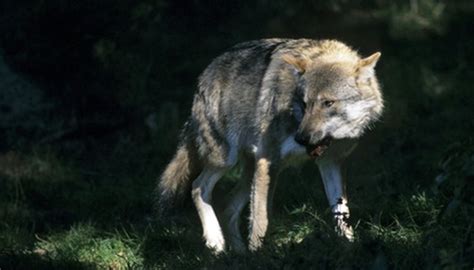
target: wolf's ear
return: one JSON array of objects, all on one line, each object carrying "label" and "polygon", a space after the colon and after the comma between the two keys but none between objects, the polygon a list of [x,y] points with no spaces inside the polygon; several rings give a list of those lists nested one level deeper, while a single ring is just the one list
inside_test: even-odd
[{"label": "wolf's ear", "polygon": [[359,75],[365,77],[369,77],[373,75],[374,73],[374,69],[381,55],[381,53],[380,52],[376,52],[368,57],[360,60],[359,61],[357,68]]},{"label": "wolf's ear", "polygon": [[309,60],[303,57],[296,57],[292,55],[288,54],[285,54],[281,56],[281,59],[288,64],[295,68],[298,73],[303,74],[306,70],[308,66],[309,62]]}]

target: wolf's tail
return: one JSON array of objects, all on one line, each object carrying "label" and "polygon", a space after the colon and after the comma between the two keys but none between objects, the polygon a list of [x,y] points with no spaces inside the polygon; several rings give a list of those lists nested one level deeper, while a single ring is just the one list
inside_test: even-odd
[{"label": "wolf's tail", "polygon": [[171,162],[169,163],[160,177],[159,182],[155,190],[156,196],[155,207],[159,218],[165,217],[170,214],[171,211],[183,201],[184,195],[190,193],[191,182],[200,172],[199,158],[198,157],[197,150],[191,139],[185,136],[180,144]]}]

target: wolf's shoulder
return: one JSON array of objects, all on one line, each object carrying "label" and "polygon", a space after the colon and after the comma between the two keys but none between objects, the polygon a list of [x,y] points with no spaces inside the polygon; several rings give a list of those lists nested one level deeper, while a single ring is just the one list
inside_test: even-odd
[{"label": "wolf's shoulder", "polygon": [[271,61],[272,56],[278,49],[278,47],[292,40],[288,39],[272,38],[274,39],[265,39],[253,40],[239,43],[229,48],[212,60],[212,61],[203,73],[203,75],[213,72],[223,71],[227,72],[230,70],[255,71],[255,69],[261,69]]},{"label": "wolf's shoulder", "polygon": [[318,40],[310,39],[296,39],[292,40],[289,40],[283,44],[281,44],[276,52],[279,54],[290,54],[296,56],[304,56],[310,59],[315,59],[323,55],[342,56],[348,58],[357,59],[358,55],[356,51],[351,48],[351,47],[340,41],[332,39],[322,39]]},{"label": "wolf's shoulder", "polygon": [[351,54],[353,55],[357,53],[350,47],[341,41],[330,39],[310,39],[306,38],[296,39],[274,38],[268,39],[261,39],[248,41],[236,44],[226,51],[227,53],[234,54],[238,54],[244,52],[267,52],[269,51],[280,54],[289,53],[296,55],[300,54],[304,54],[313,56],[321,54],[331,54],[336,53]]}]

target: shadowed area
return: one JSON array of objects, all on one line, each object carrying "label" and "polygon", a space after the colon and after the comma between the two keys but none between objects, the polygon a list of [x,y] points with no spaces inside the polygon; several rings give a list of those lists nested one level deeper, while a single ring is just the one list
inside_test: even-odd
[{"label": "shadowed area", "polygon": [[[474,5],[469,1],[412,0],[393,3],[389,1],[258,1],[223,3],[212,1],[125,0],[115,1],[26,1],[0,2],[0,177],[0,269],[326,269],[347,268],[361,269],[472,268],[474,255],[473,235],[474,227],[474,96],[472,90],[474,51]],[[346,163],[347,186],[352,223],[357,237],[352,245],[337,237],[317,167],[309,163],[300,168],[289,168],[282,173],[276,191],[273,216],[263,249],[255,254],[225,254],[215,257],[205,248],[200,224],[190,196],[170,222],[155,221],[152,214],[152,195],[157,179],[176,149],[180,130],[189,114],[198,75],[212,59],[239,42],[270,37],[291,38],[336,38],[352,46],[365,56],[381,50],[382,55],[376,69],[384,96],[386,109],[381,119],[368,130]],[[240,165],[230,171],[216,187],[213,195],[218,214],[243,171]],[[242,218],[241,228],[246,236],[247,218]]]}]

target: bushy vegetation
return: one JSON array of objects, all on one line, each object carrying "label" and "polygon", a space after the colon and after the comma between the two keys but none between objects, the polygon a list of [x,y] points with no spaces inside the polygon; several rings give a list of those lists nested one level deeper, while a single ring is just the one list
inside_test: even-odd
[{"label": "bushy vegetation", "polygon": [[[474,6],[468,1],[451,2],[430,0],[394,1],[250,1],[246,3],[217,3],[213,1],[122,0],[118,1],[5,1],[0,4],[0,46],[6,68],[0,62],[0,201],[0,269],[379,269],[471,269],[474,265],[474,98],[472,87],[474,53],[473,24]],[[191,204],[187,202],[180,219],[164,226],[152,218],[152,192],[158,176],[173,153],[180,127],[188,115],[197,76],[211,59],[239,41],[265,37],[338,38],[352,45],[365,55],[381,49],[383,56],[377,69],[386,101],[386,110],[382,119],[361,140],[360,144],[346,164],[352,223],[356,232],[356,242],[350,243],[336,237],[317,168],[311,164],[283,172],[276,191],[275,212],[264,248],[256,254],[212,256],[204,247],[199,221]],[[216,203],[225,201],[223,193],[229,190],[241,173],[237,167],[216,187],[215,198]]]}]

